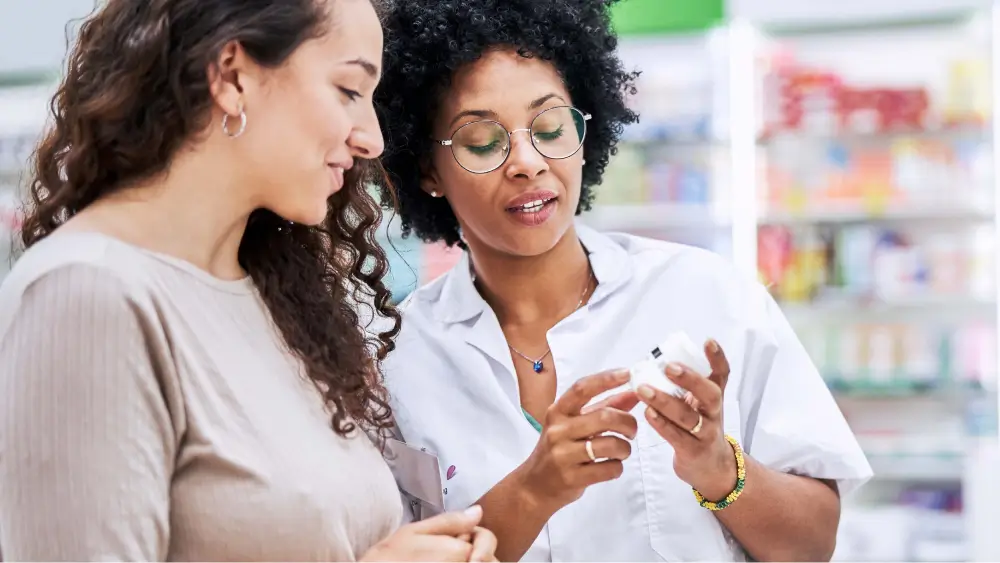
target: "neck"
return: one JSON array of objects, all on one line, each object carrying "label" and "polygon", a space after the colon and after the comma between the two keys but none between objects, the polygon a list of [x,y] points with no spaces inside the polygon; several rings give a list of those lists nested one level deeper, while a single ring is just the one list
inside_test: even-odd
[{"label": "neck", "polygon": [[549,251],[541,255],[529,257],[518,257],[498,253],[470,243],[470,252],[476,275],[477,283],[484,298],[492,307],[502,325],[539,323],[553,325],[574,311],[583,295],[593,284],[589,261],[575,230],[572,225],[557,244]]},{"label": "neck", "polygon": [[128,187],[100,200],[80,213],[75,219],[87,217],[92,225],[131,244],[184,260],[221,279],[239,279],[246,275],[238,263],[238,250],[250,214],[254,209],[235,177],[207,155],[192,151],[181,151],[166,173],[157,178]]}]

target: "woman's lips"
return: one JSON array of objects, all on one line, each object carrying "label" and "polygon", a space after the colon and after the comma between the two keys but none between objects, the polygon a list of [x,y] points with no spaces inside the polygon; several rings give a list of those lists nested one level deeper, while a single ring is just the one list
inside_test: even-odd
[{"label": "woman's lips", "polygon": [[546,222],[554,213],[558,200],[557,198],[553,197],[552,198],[531,200],[515,207],[511,207],[507,209],[508,214],[518,222],[525,226],[533,227],[538,226]]},{"label": "woman's lips", "polygon": [[334,165],[328,165],[331,175],[331,181],[332,193],[336,193],[342,189],[344,185],[344,168]]}]

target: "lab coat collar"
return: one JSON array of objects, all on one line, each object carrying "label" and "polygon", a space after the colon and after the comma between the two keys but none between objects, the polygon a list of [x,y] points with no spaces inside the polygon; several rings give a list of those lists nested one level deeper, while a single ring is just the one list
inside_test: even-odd
[{"label": "lab coat collar", "polygon": [[[592,268],[598,283],[597,289],[589,301],[592,306],[611,295],[628,281],[632,273],[632,267],[628,252],[619,243],[608,236],[578,222],[576,226],[577,235],[588,252]],[[446,275],[440,292],[433,307],[435,317],[443,323],[457,323],[469,320],[482,314],[489,307],[475,287],[471,274],[468,252],[463,252],[459,261]]]},{"label": "lab coat collar", "polygon": [[605,299],[619,289],[631,278],[633,266],[629,252],[623,247],[621,243],[608,235],[595,230],[578,222],[576,226],[577,233],[581,241],[588,252],[592,268],[598,283],[597,287],[589,302],[592,306]]},{"label": "lab coat collar", "polygon": [[446,274],[441,291],[433,305],[434,315],[441,321],[447,323],[463,322],[481,313],[487,305],[475,287],[471,274],[469,252],[465,251],[452,269]]}]

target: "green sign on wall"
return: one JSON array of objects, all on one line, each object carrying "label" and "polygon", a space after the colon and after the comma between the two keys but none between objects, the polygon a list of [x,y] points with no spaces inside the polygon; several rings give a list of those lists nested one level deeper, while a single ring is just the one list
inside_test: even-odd
[{"label": "green sign on wall", "polygon": [[724,0],[623,0],[612,7],[612,17],[617,33],[622,36],[679,33],[705,30],[724,22]]}]

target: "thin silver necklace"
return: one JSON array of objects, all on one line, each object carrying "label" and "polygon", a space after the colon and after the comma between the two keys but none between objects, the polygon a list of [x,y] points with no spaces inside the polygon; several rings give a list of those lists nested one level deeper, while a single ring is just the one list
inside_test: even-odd
[{"label": "thin silver necklace", "polygon": [[[551,346],[547,347],[545,353],[537,358],[532,358],[518,350],[508,342],[508,347],[516,354],[525,360],[532,364],[532,368],[535,373],[541,373],[544,369],[544,361],[551,353]],[[584,303],[590,288],[591,282],[594,277],[593,272],[588,268],[588,274],[583,291],[577,304],[573,311],[574,313],[581,308]],[[472,281],[476,282],[476,275],[474,270],[472,270]]]}]

